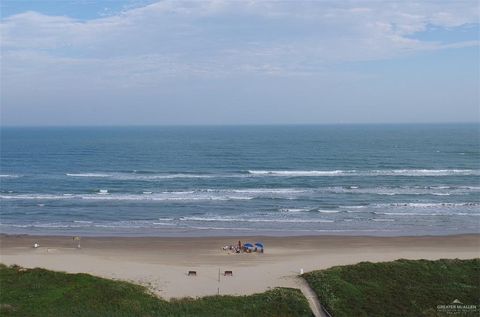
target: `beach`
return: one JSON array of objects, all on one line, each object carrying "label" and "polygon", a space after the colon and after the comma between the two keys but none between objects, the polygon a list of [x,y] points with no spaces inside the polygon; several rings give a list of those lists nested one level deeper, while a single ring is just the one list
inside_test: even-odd
[{"label": "beach", "polygon": [[[15,264],[29,268],[38,267],[72,273],[88,273],[96,276],[127,281],[143,285],[162,298],[197,297],[218,294],[228,294],[237,295],[261,292],[274,287],[286,287],[303,288],[303,280],[298,278],[301,268],[305,272],[340,265],[352,264],[364,261],[379,262],[400,259],[430,259],[453,258],[466,259],[480,257],[480,235],[474,234],[465,235],[400,237],[332,236],[264,237],[260,236],[240,237],[241,242],[262,242],[265,246],[265,253],[251,253],[231,254],[222,250],[223,246],[238,243],[239,238],[231,237],[172,238],[162,237],[81,237],[81,248],[77,249],[77,242],[70,236],[0,235],[1,251],[0,262],[9,265]],[[197,276],[188,276],[187,271],[196,271]],[[226,270],[233,272],[233,276],[223,276]],[[34,243],[39,243],[39,248],[33,248]]]}]

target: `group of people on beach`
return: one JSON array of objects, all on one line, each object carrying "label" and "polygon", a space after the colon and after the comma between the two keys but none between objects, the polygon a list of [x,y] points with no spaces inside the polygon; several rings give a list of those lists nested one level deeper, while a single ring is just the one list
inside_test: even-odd
[{"label": "group of people on beach", "polygon": [[245,252],[245,253],[258,252],[256,251],[263,253],[263,246],[262,248],[258,248],[256,244],[255,247],[253,244],[249,243],[244,244],[239,240],[237,244],[233,245],[227,245],[223,247],[224,252],[225,251],[229,251],[234,253],[238,253]]}]

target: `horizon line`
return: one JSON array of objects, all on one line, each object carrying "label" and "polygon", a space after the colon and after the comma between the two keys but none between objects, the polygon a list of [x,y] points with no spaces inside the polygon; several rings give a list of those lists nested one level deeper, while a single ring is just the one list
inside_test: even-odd
[{"label": "horizon line", "polygon": [[62,125],[20,125],[0,124],[0,129],[3,128],[78,128],[125,127],[237,127],[260,126],[337,126],[360,125],[437,125],[453,125],[457,124],[462,125],[480,125],[480,121],[453,121],[451,122],[345,122],[323,123],[242,123],[232,124],[228,123],[224,124],[220,123],[203,123],[181,124],[103,124],[105,125],[97,124],[84,124]]}]

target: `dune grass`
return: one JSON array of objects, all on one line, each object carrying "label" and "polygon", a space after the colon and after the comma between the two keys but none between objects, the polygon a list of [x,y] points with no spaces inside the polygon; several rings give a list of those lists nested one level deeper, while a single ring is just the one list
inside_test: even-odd
[{"label": "dune grass", "polygon": [[307,300],[298,289],[278,288],[263,293],[246,296],[212,296],[195,299],[186,298],[169,301],[163,300],[149,293],[146,288],[131,283],[100,278],[85,274],[70,274],[39,269],[24,269],[15,266],[9,267],[0,264],[0,316],[59,316],[63,317],[76,316],[100,316],[104,317],[143,316],[193,316],[197,317],[208,316],[312,316]]},{"label": "dune grass", "polygon": [[[480,290],[480,259],[458,260],[431,261],[423,260],[400,260],[391,262],[379,263],[363,262],[355,265],[339,266],[324,270],[307,273],[303,276],[314,290],[323,306],[335,317],[350,316],[362,317],[387,316],[391,317],[418,316],[451,316],[437,307],[437,305],[449,305],[456,299],[465,304],[479,306]],[[480,316],[479,311],[464,311],[454,316]]]}]

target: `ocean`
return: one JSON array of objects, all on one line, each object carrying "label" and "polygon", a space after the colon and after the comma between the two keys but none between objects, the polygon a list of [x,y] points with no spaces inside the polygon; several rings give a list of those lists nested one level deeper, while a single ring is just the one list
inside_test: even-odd
[{"label": "ocean", "polygon": [[106,236],[308,235],[367,235],[384,236],[480,233],[480,126],[476,124],[432,124],[428,125],[361,125],[255,126],[139,127],[1,128],[0,203],[0,232],[12,234],[53,234]]}]

